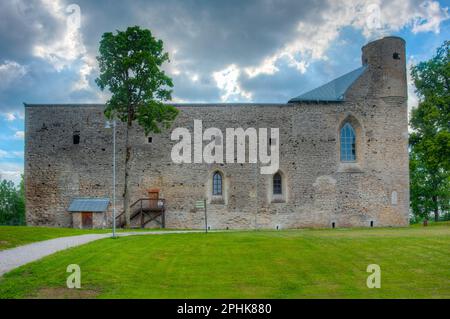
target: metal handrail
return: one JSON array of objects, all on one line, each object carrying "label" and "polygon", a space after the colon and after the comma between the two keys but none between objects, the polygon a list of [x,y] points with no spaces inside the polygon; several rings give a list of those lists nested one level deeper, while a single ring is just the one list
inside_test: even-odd
[{"label": "metal handrail", "polygon": [[[141,201],[157,201],[158,203],[161,202],[163,203],[161,207],[162,208],[166,207],[165,206],[165,199],[163,198],[154,199],[146,198],[141,198],[137,200],[131,205],[130,204],[130,209],[134,207],[136,204],[141,203],[143,202]],[[118,219],[123,215],[124,215],[125,211],[124,211],[115,217]]]}]

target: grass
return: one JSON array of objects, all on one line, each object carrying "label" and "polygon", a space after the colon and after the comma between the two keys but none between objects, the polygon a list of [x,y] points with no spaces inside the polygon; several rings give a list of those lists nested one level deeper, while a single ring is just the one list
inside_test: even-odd
[{"label": "grass", "polygon": [[[8,249],[14,247],[31,243],[60,237],[80,235],[85,234],[108,233],[113,231],[110,229],[89,229],[58,228],[40,227],[16,226],[0,226],[0,250]],[[130,230],[126,230],[118,229],[118,232],[127,231],[132,231]],[[156,230],[154,229],[144,229],[147,230]],[[131,230],[136,232],[136,229]],[[137,229],[139,232],[141,229]]]},{"label": "grass", "polygon": [[[10,272],[0,279],[0,298],[46,298],[50,297],[77,298],[450,298],[450,223],[438,223],[428,227],[416,226],[404,228],[264,231],[176,234],[167,234],[163,236],[136,236],[102,240],[58,253]],[[81,268],[81,290],[72,290],[65,288],[67,276],[66,267],[70,264],[78,264]],[[366,282],[368,275],[366,269],[369,264],[378,264],[381,268],[381,289],[367,289]]]}]

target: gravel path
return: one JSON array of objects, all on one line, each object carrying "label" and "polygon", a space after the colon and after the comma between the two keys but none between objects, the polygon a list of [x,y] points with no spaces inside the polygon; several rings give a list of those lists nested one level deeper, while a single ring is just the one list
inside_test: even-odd
[{"label": "gravel path", "polygon": [[[1,251],[0,252],[0,277],[5,273],[23,265],[37,260],[62,250],[81,245],[100,239],[111,237],[112,234],[108,233],[104,234],[90,234],[58,238],[49,240],[41,241],[13,248]],[[184,233],[203,232],[201,231],[151,231],[141,232],[131,232],[117,233],[118,236],[149,235],[181,234]]]}]

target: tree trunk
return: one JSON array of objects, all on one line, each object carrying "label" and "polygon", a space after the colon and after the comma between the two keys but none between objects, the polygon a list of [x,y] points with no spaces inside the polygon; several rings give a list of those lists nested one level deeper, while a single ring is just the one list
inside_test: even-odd
[{"label": "tree trunk", "polygon": [[438,222],[439,220],[439,213],[438,208],[435,208],[434,211],[434,216],[435,222]]},{"label": "tree trunk", "polygon": [[437,196],[433,196],[433,200],[432,198],[434,205],[434,216],[435,222],[438,222],[439,220],[439,216],[438,203]]},{"label": "tree trunk", "polygon": [[130,227],[130,206],[129,208],[130,201],[128,180],[130,168],[130,164],[129,164],[131,156],[131,147],[129,144],[129,132],[131,128],[131,124],[128,120],[126,131],[126,138],[125,145],[126,149],[125,168],[124,189],[123,197],[124,199],[125,224],[125,227],[128,228]]}]

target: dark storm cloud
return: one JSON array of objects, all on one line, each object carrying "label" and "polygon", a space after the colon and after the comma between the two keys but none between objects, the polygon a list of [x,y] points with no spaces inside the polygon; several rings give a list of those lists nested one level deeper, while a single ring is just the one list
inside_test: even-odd
[{"label": "dark storm cloud", "polygon": [[[94,58],[98,53],[98,44],[102,34],[109,31],[122,30],[131,25],[138,25],[151,29],[155,36],[164,40],[166,48],[172,56],[172,62],[168,68],[169,72],[176,70],[181,73],[171,72],[175,85],[175,96],[181,100],[194,101],[217,101],[221,94],[211,74],[232,64],[239,66],[257,65],[267,56],[273,53],[294,36],[299,20],[306,21],[317,18],[318,13],[323,7],[323,2],[279,1],[197,1],[193,0],[181,1],[94,1],[82,0],[73,2],[80,6],[82,21],[80,32],[89,57]],[[56,102],[99,100],[94,81],[97,74],[95,70],[89,75],[88,79],[92,89],[74,93],[70,87],[77,79],[77,71],[66,67],[63,71],[52,69],[50,61],[37,57],[34,51],[36,46],[55,43],[64,37],[65,27],[65,20],[57,17],[51,9],[52,1],[44,3],[40,0],[0,2],[0,65],[6,61],[15,61],[27,67],[27,74],[17,80],[14,87],[0,93],[0,112],[10,111],[21,107],[21,102],[46,101],[52,99]],[[73,1],[59,1],[60,15],[67,15],[65,8]],[[194,74],[198,77],[198,81],[191,81]],[[56,92],[46,96],[50,92]]]},{"label": "dark storm cloud", "polygon": [[150,28],[156,36],[164,39],[167,48],[177,48],[177,58],[184,61],[186,67],[207,70],[216,69],[231,63],[242,65],[257,64],[267,55],[272,53],[292,37],[300,20],[305,21],[312,19],[317,19],[317,12],[325,7],[323,2],[313,1],[304,2],[300,1],[196,1],[192,0],[180,1],[109,1],[100,5],[96,2],[84,0],[78,1],[83,13],[84,33],[88,47],[96,49],[102,33],[135,24]]},{"label": "dark storm cloud", "polygon": [[61,22],[54,18],[48,10],[42,6],[41,0],[31,0],[27,1],[0,1],[0,60],[12,60],[20,62],[29,60],[32,53],[33,47],[36,43],[46,42],[54,38],[58,38],[63,30]]},{"label": "dark storm cloud", "polygon": [[[26,74],[14,77],[15,83],[11,79],[9,88],[0,85],[0,112],[21,107],[21,101],[34,102],[50,101],[57,102],[98,102],[101,97],[94,81],[97,75],[95,58],[101,36],[104,32],[122,30],[129,26],[136,25],[151,29],[155,36],[164,40],[165,46],[173,60],[166,68],[175,83],[174,95],[177,99],[187,101],[219,101],[223,93],[218,87],[212,74],[234,64],[240,72],[238,83],[243,91],[251,93],[253,101],[273,101],[282,102],[351,69],[359,65],[359,47],[366,42],[359,29],[349,36],[353,41],[340,46],[335,43],[345,31],[339,30],[339,36],[330,38],[332,43],[313,43],[311,47],[329,48],[325,55],[336,58],[316,60],[306,57],[302,61],[309,65],[307,72],[303,74],[286,60],[277,59],[276,64],[279,71],[272,74],[262,74],[249,78],[244,68],[259,66],[264,59],[271,56],[296,39],[308,43],[315,35],[314,30],[325,24],[331,28],[339,28],[339,17],[331,7],[335,2],[323,0],[312,1],[282,0],[211,1],[187,0],[146,1],[142,0],[128,1],[54,0],[18,0],[0,2],[0,66],[8,61],[15,61],[26,69]],[[57,69],[49,57],[36,56],[35,47],[39,45],[52,49],[54,44],[64,40],[66,8],[71,2],[81,7],[81,41],[80,55]],[[87,81],[91,87],[74,90],[74,84],[79,80],[84,58],[90,61],[91,72],[87,72]],[[298,32],[299,21],[312,30],[305,33]],[[338,22],[329,24],[334,18]]]}]

